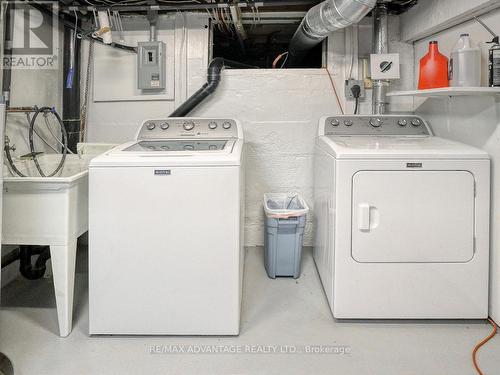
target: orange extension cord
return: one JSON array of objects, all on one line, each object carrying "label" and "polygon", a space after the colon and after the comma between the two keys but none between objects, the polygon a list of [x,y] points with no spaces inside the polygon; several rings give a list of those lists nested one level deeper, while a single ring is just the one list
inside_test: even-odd
[{"label": "orange extension cord", "polygon": [[279,61],[280,61],[282,57],[287,55],[288,53],[289,52],[285,52],[280,54],[273,60],[272,67],[273,69],[277,68],[277,65]]},{"label": "orange extension cord", "polygon": [[341,104],[339,97],[334,80],[333,79],[328,68],[329,67],[324,67],[327,73],[331,83],[336,99],[338,106],[341,111],[341,114],[344,115],[345,113],[345,111]]},{"label": "orange extension cord", "polygon": [[479,375],[484,375],[484,374],[479,367],[476,356],[479,349],[489,341],[496,335],[497,331],[497,326],[495,322],[490,318],[488,318],[489,323],[492,325],[493,329],[491,333],[484,339],[476,345],[472,353],[472,358],[474,366],[476,370]]}]

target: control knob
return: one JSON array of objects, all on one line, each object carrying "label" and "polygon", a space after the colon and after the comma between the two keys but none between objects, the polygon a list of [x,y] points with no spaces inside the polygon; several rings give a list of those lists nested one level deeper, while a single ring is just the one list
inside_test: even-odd
[{"label": "control knob", "polygon": [[401,120],[398,120],[398,125],[402,127],[406,126],[407,124],[407,120],[403,119],[399,119]]},{"label": "control knob", "polygon": [[146,128],[149,130],[151,130],[155,129],[156,126],[154,122],[149,122],[146,124]]},{"label": "control knob", "polygon": [[165,122],[163,122],[160,126],[161,129],[163,130],[167,130],[169,127],[170,126],[169,123]]},{"label": "control knob", "polygon": [[383,121],[379,118],[372,118],[369,120],[369,124],[373,127],[377,127],[376,128],[380,127],[383,123]]},{"label": "control knob", "polygon": [[232,125],[230,122],[226,121],[224,123],[223,121],[222,127],[227,130],[228,129],[230,129]]},{"label": "control knob", "polygon": [[340,123],[338,119],[332,119],[330,122],[331,125],[334,126],[338,126]]},{"label": "control knob", "polygon": [[212,129],[213,130],[217,128],[218,124],[216,122],[212,121],[208,124],[209,129]]},{"label": "control knob", "polygon": [[344,121],[344,125],[347,126],[351,126],[353,125],[353,121],[349,119],[348,119]]},{"label": "control knob", "polygon": [[195,123],[192,121],[187,121],[183,123],[183,126],[184,130],[189,131],[193,130],[195,126]]},{"label": "control knob", "polygon": [[416,127],[420,125],[421,123],[422,122],[418,119],[413,119],[411,122],[412,125]]}]

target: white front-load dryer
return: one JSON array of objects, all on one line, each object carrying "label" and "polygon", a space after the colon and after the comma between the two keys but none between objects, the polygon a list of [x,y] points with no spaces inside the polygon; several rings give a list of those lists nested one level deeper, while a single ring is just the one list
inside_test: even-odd
[{"label": "white front-load dryer", "polygon": [[146,120],[140,127],[135,140],[119,146],[92,160],[89,168],[89,334],[189,335],[235,335],[239,333],[243,274],[244,144],[241,124],[235,120],[216,118],[170,118]]},{"label": "white front-load dryer", "polygon": [[424,120],[418,116],[385,115],[381,116],[334,116],[321,119],[315,149],[315,202],[314,206],[316,229],[314,257],[334,318],[367,319],[487,318],[488,314],[490,163],[488,155],[483,151],[466,145],[434,136]]}]

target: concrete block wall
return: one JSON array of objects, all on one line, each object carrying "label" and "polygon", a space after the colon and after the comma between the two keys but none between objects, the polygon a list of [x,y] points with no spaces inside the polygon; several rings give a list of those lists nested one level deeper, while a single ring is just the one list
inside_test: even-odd
[{"label": "concrete block wall", "polygon": [[[319,118],[324,115],[340,113],[327,73],[325,69],[305,69],[301,70],[249,70],[225,71],[220,85],[216,93],[192,113],[197,116],[226,116],[238,118],[243,124],[247,151],[245,243],[249,245],[263,245],[263,216],[262,201],[264,192],[300,192],[312,209],[313,203],[313,157],[315,137]],[[304,240],[306,245],[312,245],[312,213],[308,218]]]}]

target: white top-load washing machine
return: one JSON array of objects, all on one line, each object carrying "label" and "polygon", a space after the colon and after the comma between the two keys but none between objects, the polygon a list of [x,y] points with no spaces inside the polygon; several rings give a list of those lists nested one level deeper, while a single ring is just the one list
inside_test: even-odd
[{"label": "white top-load washing machine", "polygon": [[116,147],[91,161],[89,171],[89,334],[160,334],[193,335],[235,335],[239,333],[244,253],[243,248],[244,190],[243,134],[240,123],[234,119],[209,118],[170,118],[146,120],[140,127],[135,140]]},{"label": "white top-load washing machine", "polygon": [[314,257],[334,318],[409,318],[486,318],[488,313],[489,226],[490,162],[485,151],[434,136],[423,118],[410,115],[385,115],[380,116],[334,116],[321,119],[315,150],[315,204],[316,238]]}]

